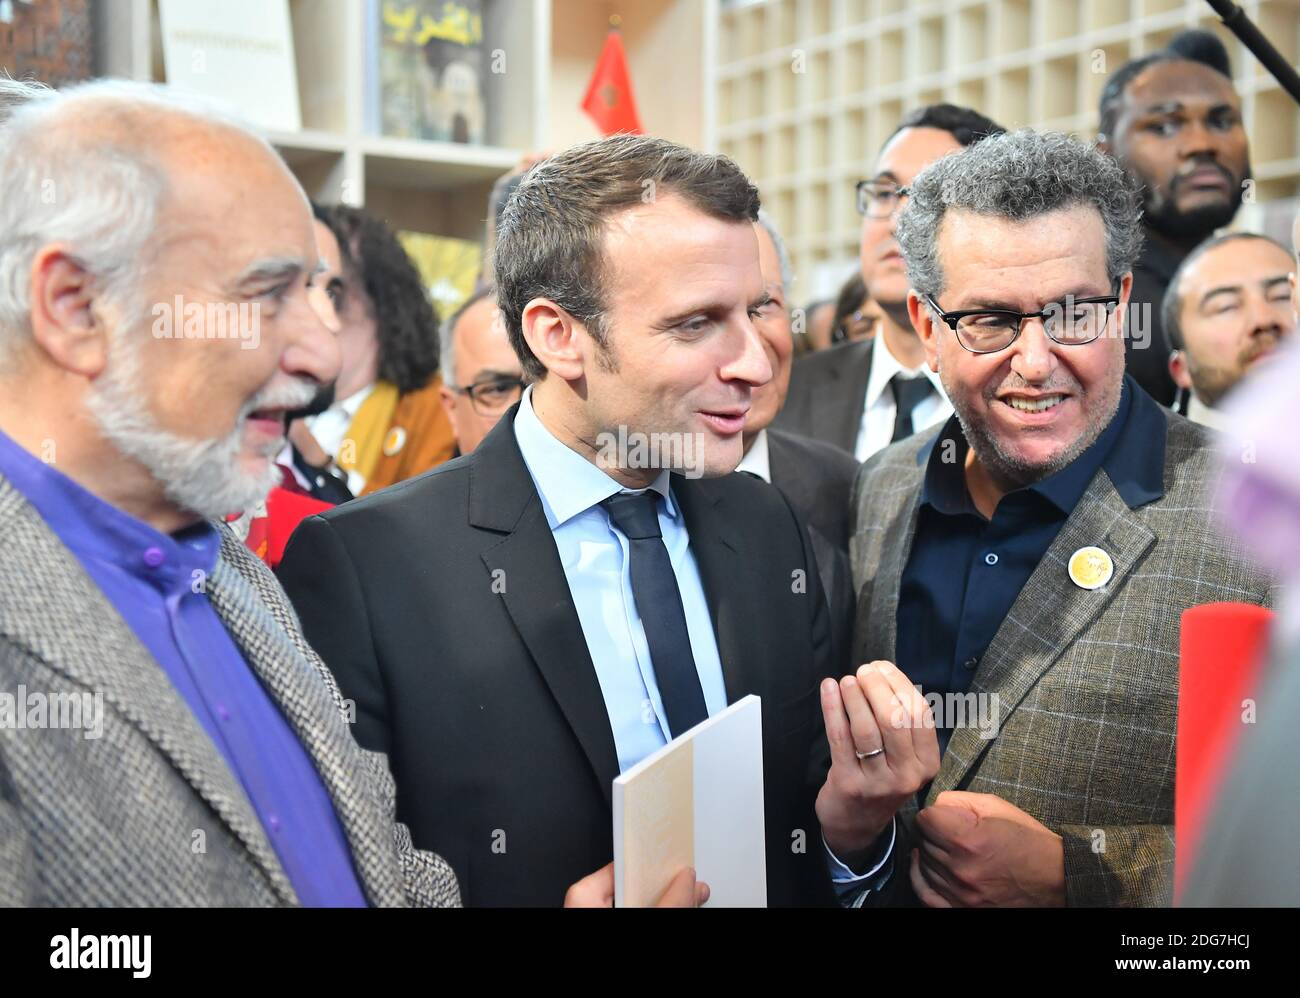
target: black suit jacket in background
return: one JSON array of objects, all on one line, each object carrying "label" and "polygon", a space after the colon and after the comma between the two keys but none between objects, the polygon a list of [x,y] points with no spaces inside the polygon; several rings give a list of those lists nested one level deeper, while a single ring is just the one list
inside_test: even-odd
[{"label": "black suit jacket in background", "polygon": [[795,362],[792,368],[789,389],[785,403],[773,423],[774,428],[828,443],[853,455],[863,418],[874,340],[846,342],[805,356]]},{"label": "black suit jacket in background", "polygon": [[[513,408],[473,453],[406,482],[304,521],[289,543],[278,573],[302,620],[305,632],[358,710],[354,734],[363,746],[387,753],[398,787],[398,810],[419,846],[437,851],[453,865],[466,905],[560,905],[569,885],[612,860],[611,782],[619,772],[611,725],[552,534],[513,433]],[[696,480],[673,476],[672,489],[685,517],[712,617],[730,703],[752,692],[762,697],[769,904],[832,903],[813,803],[829,763],[816,686],[833,668],[828,614],[807,538],[782,494],[745,475]]]},{"label": "black suit jacket in background", "polygon": [[807,525],[830,612],[835,668],[840,674],[852,671],[849,653],[856,602],[848,553],[851,493],[859,463],[852,455],[830,444],[769,428],[767,434],[771,483],[783,492],[798,515]]},{"label": "black suit jacket in background", "polygon": [[[1148,306],[1150,310],[1141,316],[1142,328],[1149,339],[1143,347],[1136,341],[1140,338],[1129,335],[1125,337],[1127,371],[1161,406],[1170,407],[1173,403],[1178,390],[1169,371],[1169,358],[1172,347],[1163,327],[1162,303],[1168,286],[1182,258],[1151,239],[1148,234],[1141,254],[1133,269],[1133,283],[1130,296],[1130,308]],[[1130,324],[1130,333],[1136,331],[1136,325]],[[1139,317],[1132,314],[1130,322]]]}]

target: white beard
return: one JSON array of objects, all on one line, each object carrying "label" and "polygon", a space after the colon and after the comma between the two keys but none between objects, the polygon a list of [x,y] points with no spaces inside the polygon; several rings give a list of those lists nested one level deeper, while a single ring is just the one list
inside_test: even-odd
[{"label": "white beard", "polygon": [[274,459],[283,446],[284,437],[269,442],[259,450],[266,461],[251,472],[240,469],[245,419],[250,413],[263,408],[299,408],[309,404],[319,386],[300,380],[275,390],[264,389],[242,406],[234,427],[226,436],[208,440],[183,437],[160,428],[149,412],[141,385],[140,352],[145,342],[129,343],[130,332],[115,335],[107,368],[95,382],[87,403],[106,440],[125,456],[142,464],[162,487],[167,498],[178,507],[206,519],[221,519],[259,504],[282,478]]}]

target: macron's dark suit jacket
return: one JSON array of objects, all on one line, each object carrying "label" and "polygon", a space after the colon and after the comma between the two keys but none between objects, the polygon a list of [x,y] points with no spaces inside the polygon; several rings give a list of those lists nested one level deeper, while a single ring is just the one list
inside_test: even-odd
[{"label": "macron's dark suit jacket", "polygon": [[768,427],[767,431],[769,468],[772,484],[783,492],[796,512],[807,525],[831,615],[835,669],[845,673],[850,672],[849,652],[856,601],[848,553],[851,495],[859,464],[852,455],[832,445]]},{"label": "macron's dark suit jacket", "polygon": [[[560,905],[569,885],[612,860],[611,782],[619,772],[610,721],[551,531],[513,433],[514,408],[473,453],[406,482],[304,521],[289,543],[278,573],[302,620],[306,634],[356,705],[355,735],[362,746],[387,753],[398,788],[398,809],[419,846],[436,850],[454,867],[466,905]],[[673,476],[672,489],[685,517],[712,616],[729,703],[753,692],[762,698],[769,904],[833,903],[813,804],[829,764],[817,690],[820,679],[834,671],[827,609],[807,537],[781,493],[746,475],[694,480]]]},{"label": "macron's dark suit jacket", "polygon": [[871,368],[873,340],[847,342],[807,355],[793,364],[786,401],[773,423],[775,428],[828,443],[853,455],[861,426]]}]

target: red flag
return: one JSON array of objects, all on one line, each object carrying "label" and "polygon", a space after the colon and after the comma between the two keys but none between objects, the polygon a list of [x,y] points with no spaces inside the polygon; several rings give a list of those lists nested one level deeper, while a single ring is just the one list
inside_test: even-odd
[{"label": "red flag", "polygon": [[636,108],[624,49],[618,31],[610,31],[580,107],[587,113],[606,136],[618,133],[642,134],[642,130]]}]

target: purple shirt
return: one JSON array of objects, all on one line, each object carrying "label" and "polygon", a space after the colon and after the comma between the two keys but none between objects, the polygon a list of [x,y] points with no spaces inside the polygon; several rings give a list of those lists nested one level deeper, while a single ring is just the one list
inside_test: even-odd
[{"label": "purple shirt", "polygon": [[300,901],[306,906],[363,906],[367,905],[353,866],[350,849],[330,799],[310,757],[249,666],[197,580],[207,579],[216,563],[221,542],[215,527],[203,522],[169,536],[106,503],[25,450],[0,431],[0,472],[33,506],[76,558],[157,662],[215,744],[243,788]]}]

